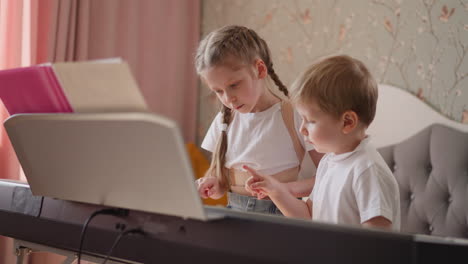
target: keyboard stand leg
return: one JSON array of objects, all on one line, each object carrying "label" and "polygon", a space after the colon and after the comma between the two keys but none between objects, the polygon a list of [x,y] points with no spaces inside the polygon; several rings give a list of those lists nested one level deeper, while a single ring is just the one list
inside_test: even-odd
[{"label": "keyboard stand leg", "polygon": [[76,259],[77,261],[77,256],[75,255],[68,255],[66,259],[61,263],[64,264],[71,264],[75,262]]},{"label": "keyboard stand leg", "polygon": [[77,255],[73,252],[56,249],[37,244],[32,243],[15,239],[14,242],[14,246],[15,254],[17,258],[16,264],[22,264],[27,263],[28,256],[36,252],[48,252],[57,254],[67,257],[61,264],[71,264],[77,259]]},{"label": "keyboard stand leg", "polygon": [[31,249],[30,249],[26,247],[17,246],[16,248],[15,246],[15,254],[17,257],[17,259],[16,264],[23,264],[25,259],[28,257],[25,257],[31,253]]},{"label": "keyboard stand leg", "polygon": [[[28,256],[36,252],[49,252],[60,255],[67,257],[61,264],[71,264],[77,261],[77,256],[76,252],[69,251],[34,243],[31,242],[14,239],[14,248],[17,259],[16,264],[22,264],[27,263]],[[82,254],[82,261],[89,261],[93,263],[101,263],[104,256],[93,256]],[[142,264],[128,260],[110,260],[106,263],[113,264]]]}]

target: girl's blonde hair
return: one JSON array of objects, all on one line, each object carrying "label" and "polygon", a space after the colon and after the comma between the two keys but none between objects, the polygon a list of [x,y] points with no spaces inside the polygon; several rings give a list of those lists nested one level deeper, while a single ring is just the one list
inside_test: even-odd
[{"label": "girl's blonde hair", "polygon": [[297,79],[292,86],[292,97],[291,99],[294,104],[301,104],[306,105],[313,102],[317,103],[321,110],[338,118],[346,111],[351,110],[357,114],[360,120],[364,125],[369,126],[373,120],[375,116],[378,93],[377,83],[367,68],[361,61],[346,55],[339,55],[321,59],[307,68]]},{"label": "girl's blonde hair", "polygon": [[[281,92],[288,98],[288,91],[286,87],[280,80],[274,70],[269,48],[264,40],[253,30],[242,26],[233,25],[223,27],[208,34],[200,43],[195,58],[196,73],[200,74],[205,70],[214,66],[229,66],[233,68],[241,64],[248,65],[252,65],[256,59],[262,59],[267,68],[269,76],[278,87]],[[226,172],[223,168],[226,160],[227,142],[227,131],[222,131],[212,158],[211,164],[208,173],[214,173],[223,187],[229,189],[230,184],[230,180]],[[222,119],[223,123],[229,125],[231,118],[232,110],[222,104],[221,112],[223,117]]]}]

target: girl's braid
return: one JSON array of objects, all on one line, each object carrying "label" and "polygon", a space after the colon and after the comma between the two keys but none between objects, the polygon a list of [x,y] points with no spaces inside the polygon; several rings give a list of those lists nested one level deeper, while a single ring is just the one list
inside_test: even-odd
[{"label": "girl's braid", "polygon": [[265,41],[254,31],[250,29],[247,29],[247,33],[250,37],[255,43],[258,48],[258,53],[263,61],[265,62],[268,72],[268,73],[281,92],[282,92],[286,95],[285,96],[289,97],[289,93],[287,87],[283,84],[274,70],[269,48]]}]

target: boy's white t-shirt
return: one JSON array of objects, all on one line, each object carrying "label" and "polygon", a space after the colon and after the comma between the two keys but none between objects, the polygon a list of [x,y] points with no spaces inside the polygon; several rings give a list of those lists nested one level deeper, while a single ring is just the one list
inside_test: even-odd
[{"label": "boy's white t-shirt", "polygon": [[314,188],[309,197],[313,203],[312,215],[313,220],[342,224],[359,225],[377,216],[383,216],[392,222],[393,226],[393,230],[399,231],[401,218],[399,188],[395,178],[385,162],[381,156],[373,146],[369,143],[371,137],[366,137],[358,146],[354,151],[337,155],[330,153],[326,154],[321,160],[317,169],[316,180]]},{"label": "boy's white t-shirt", "polygon": [[[241,170],[243,165],[248,165],[262,174],[272,175],[290,168],[296,167],[300,164],[290,135],[283,119],[281,109],[281,103],[276,103],[265,111],[254,113],[234,113],[233,118],[227,130],[227,136],[228,144],[225,167],[229,168],[233,168]],[[222,122],[222,114],[218,113],[211,125],[202,143],[201,147],[211,152],[214,151],[221,132]],[[294,110],[294,123],[296,132],[302,145],[306,152],[313,149],[312,145],[304,141],[304,137],[300,134],[301,118],[298,113]]]}]

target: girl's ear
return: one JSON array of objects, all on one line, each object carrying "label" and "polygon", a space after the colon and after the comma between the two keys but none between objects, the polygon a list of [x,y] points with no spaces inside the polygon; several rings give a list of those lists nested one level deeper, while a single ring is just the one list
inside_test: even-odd
[{"label": "girl's ear", "polygon": [[359,119],[358,115],[353,111],[349,110],[344,113],[343,112],[342,119],[343,124],[342,131],[344,134],[348,134],[354,130],[358,125]]},{"label": "girl's ear", "polygon": [[262,59],[256,59],[254,63],[254,67],[255,67],[257,73],[257,77],[260,79],[262,79],[266,78],[268,74],[268,70],[266,66],[266,65]]}]

